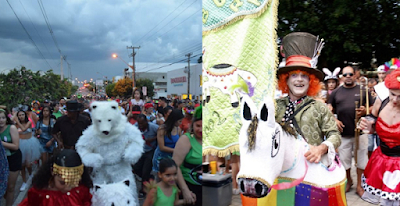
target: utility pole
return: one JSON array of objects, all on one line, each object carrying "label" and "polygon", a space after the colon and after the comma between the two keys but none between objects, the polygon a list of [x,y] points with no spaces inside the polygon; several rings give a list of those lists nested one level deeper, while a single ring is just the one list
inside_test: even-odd
[{"label": "utility pole", "polygon": [[192,54],[193,53],[187,53],[189,54],[184,55],[188,57],[188,81],[187,94],[187,98],[190,99],[190,58]]},{"label": "utility pole", "polygon": [[132,68],[132,74],[133,86],[132,84],[133,88],[134,88],[136,84],[135,83],[135,67],[136,69],[135,64],[135,56],[136,54],[135,49],[140,49],[140,45],[139,47],[130,46],[129,48],[127,45],[127,49],[132,49],[132,51],[133,51],[131,55],[133,58],[133,64],[131,68]]},{"label": "utility pole", "polygon": [[61,62],[61,80],[63,80],[63,56],[62,55],[60,56]]}]

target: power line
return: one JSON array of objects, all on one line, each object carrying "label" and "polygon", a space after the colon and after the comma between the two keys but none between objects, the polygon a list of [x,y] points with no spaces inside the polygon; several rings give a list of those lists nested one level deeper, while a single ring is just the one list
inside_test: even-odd
[{"label": "power line", "polygon": [[193,45],[186,48],[182,49],[181,50],[179,53],[173,54],[170,56],[168,56],[160,60],[159,59],[157,63],[153,63],[155,64],[165,61],[170,61],[168,60],[175,59],[177,57],[183,56],[185,54],[189,52],[187,51],[196,51],[196,50],[201,48],[202,47],[202,43],[199,43],[197,44],[193,46]]},{"label": "power line", "polygon": [[66,62],[67,64],[68,65],[70,78],[72,78],[71,67],[70,69],[70,64],[66,59],[66,58],[62,53],[60,48],[56,39],[50,23],[46,12],[44,6],[42,2],[42,0],[37,0],[41,11],[44,18],[47,26],[52,37],[54,43],[59,53]]},{"label": "power line", "polygon": [[[143,72],[147,72],[157,70],[165,67],[170,66],[177,63],[189,60],[185,58],[186,59],[184,59],[171,63],[155,68],[150,69],[145,71],[140,71]],[[201,52],[200,54],[196,54],[196,55],[190,57],[191,59],[201,55],[203,54]]]},{"label": "power line", "polygon": [[25,13],[29,19],[31,23],[31,24],[35,30],[39,37],[43,45],[47,51],[50,56],[51,54],[49,50],[44,42],[42,37],[38,31],[33,23],[32,19],[31,18],[25,8],[22,2],[19,0],[20,3],[25,12]]},{"label": "power line", "polygon": [[171,61],[175,59],[184,54],[188,53],[188,51],[192,51],[192,52],[194,51],[201,50],[202,46],[202,43],[201,43],[199,44],[198,44],[194,46],[188,47],[188,48],[181,51],[180,53],[176,54],[173,55],[158,61],[157,63],[153,63],[142,68],[140,69],[145,69],[149,67],[153,67],[155,65],[159,64],[163,61]]},{"label": "power line", "polygon": [[52,68],[45,57],[44,56],[36,44],[33,39],[30,35],[29,33],[24,26],[18,16],[15,11],[11,5],[8,0],[6,0],[12,10],[19,22],[22,27],[28,36],[29,38],[32,42],[34,46],[35,46],[39,53],[46,62],[50,68],[51,70]]},{"label": "power line", "polygon": [[188,0],[184,0],[183,2],[170,13],[160,22],[150,30],[138,40],[134,43],[134,45],[147,35],[149,33],[153,30],[165,20],[173,13],[182,5],[184,5],[182,4]]},{"label": "power line", "polygon": [[191,4],[186,7],[182,12],[178,13],[178,15],[177,15],[173,18],[167,23],[152,35],[144,39],[146,40],[153,36],[163,29],[165,26],[169,25],[170,21],[171,22],[183,13],[193,4],[198,0],[194,0]]},{"label": "power line", "polygon": [[47,16],[45,9],[41,0],[37,0],[40,8],[45,20],[47,26],[49,30],[56,47],[57,47],[58,51],[60,54],[61,56],[62,54],[57,42],[52,29]]},{"label": "power line", "polygon": [[177,25],[173,27],[169,30],[161,35],[159,37],[163,36],[167,33],[181,24],[189,19],[191,19],[189,18],[195,15],[195,14],[202,10],[201,8],[200,10],[198,10],[195,12],[190,16],[183,21],[178,24]]}]

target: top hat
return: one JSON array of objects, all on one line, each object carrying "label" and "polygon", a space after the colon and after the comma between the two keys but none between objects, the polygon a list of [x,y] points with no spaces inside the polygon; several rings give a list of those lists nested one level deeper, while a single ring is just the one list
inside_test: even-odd
[{"label": "top hat", "polygon": [[72,101],[68,101],[66,104],[67,108],[67,111],[73,112],[78,111],[80,111],[80,103],[79,103],[75,100],[70,100]]},{"label": "top hat", "polygon": [[294,32],[285,36],[282,40],[282,44],[284,56],[286,59],[286,65],[278,69],[277,74],[279,78],[280,73],[281,74],[287,73],[294,70],[301,70],[313,74],[321,81],[325,78],[322,72],[316,68],[318,62],[318,58],[322,49],[324,44],[323,40],[309,33],[303,32]]}]

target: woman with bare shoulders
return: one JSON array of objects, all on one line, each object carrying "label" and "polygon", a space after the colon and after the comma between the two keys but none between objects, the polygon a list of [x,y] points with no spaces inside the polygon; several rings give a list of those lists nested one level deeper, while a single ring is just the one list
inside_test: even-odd
[{"label": "woman with bare shoulders", "polygon": [[389,97],[381,102],[379,111],[372,114],[378,115],[372,120],[367,120],[366,118],[362,118],[360,122],[359,128],[370,133],[376,131],[380,138],[380,145],[372,154],[362,178],[362,186],[365,191],[362,195],[362,198],[367,201],[373,203],[378,203],[380,200],[380,205],[400,205],[400,185],[397,177],[400,170],[400,67],[386,77],[385,81],[385,85],[389,90]]},{"label": "woman with bare shoulders", "polygon": [[26,112],[22,111],[18,111],[14,119],[19,135],[20,143],[19,147],[21,151],[22,155],[22,168],[21,172],[23,183],[19,191],[24,191],[27,186],[26,182],[27,182],[26,176],[25,169],[27,169],[29,174],[29,179],[33,178],[32,169],[32,163],[35,161],[40,159],[42,150],[39,142],[37,138],[33,137],[32,132],[32,123],[28,119]]},{"label": "woman with bare shoulders", "polygon": [[1,141],[6,153],[9,167],[9,173],[7,185],[7,189],[5,195],[6,202],[6,206],[10,206],[13,204],[14,198],[15,185],[18,177],[19,172],[22,166],[22,155],[19,149],[19,137],[17,128],[13,125],[5,110],[0,108],[0,133]]}]

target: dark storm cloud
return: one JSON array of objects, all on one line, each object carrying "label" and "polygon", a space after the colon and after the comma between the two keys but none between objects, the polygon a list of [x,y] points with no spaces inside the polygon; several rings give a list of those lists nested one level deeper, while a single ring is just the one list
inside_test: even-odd
[{"label": "dark storm cloud", "polygon": [[[197,53],[201,52],[201,1],[186,0],[174,1],[127,1],[123,0],[115,1],[85,1],[81,0],[59,1],[42,0],[48,18],[60,49],[71,65],[71,71],[74,78],[85,79],[96,78],[104,75],[109,77],[119,75],[126,65],[122,60],[110,58],[112,53],[117,53],[125,62],[132,62],[132,58],[127,56],[133,51],[125,49],[128,46],[140,46],[136,56],[136,65],[138,70],[153,62],[171,62],[186,58],[184,53],[193,52]],[[0,63],[0,71],[24,65],[33,70],[48,70],[49,68],[22,28],[6,1],[0,1]],[[60,72],[60,56],[55,45],[45,22],[37,1],[20,0],[22,1],[9,1],[17,14],[40,50],[56,73]],[[168,14],[177,8],[179,4],[183,4],[173,14],[166,18]],[[147,33],[162,21],[152,32]],[[173,21],[169,22],[174,16],[177,16]],[[27,14],[31,17],[32,23],[28,18]],[[64,72],[68,66],[64,64]]]}]

